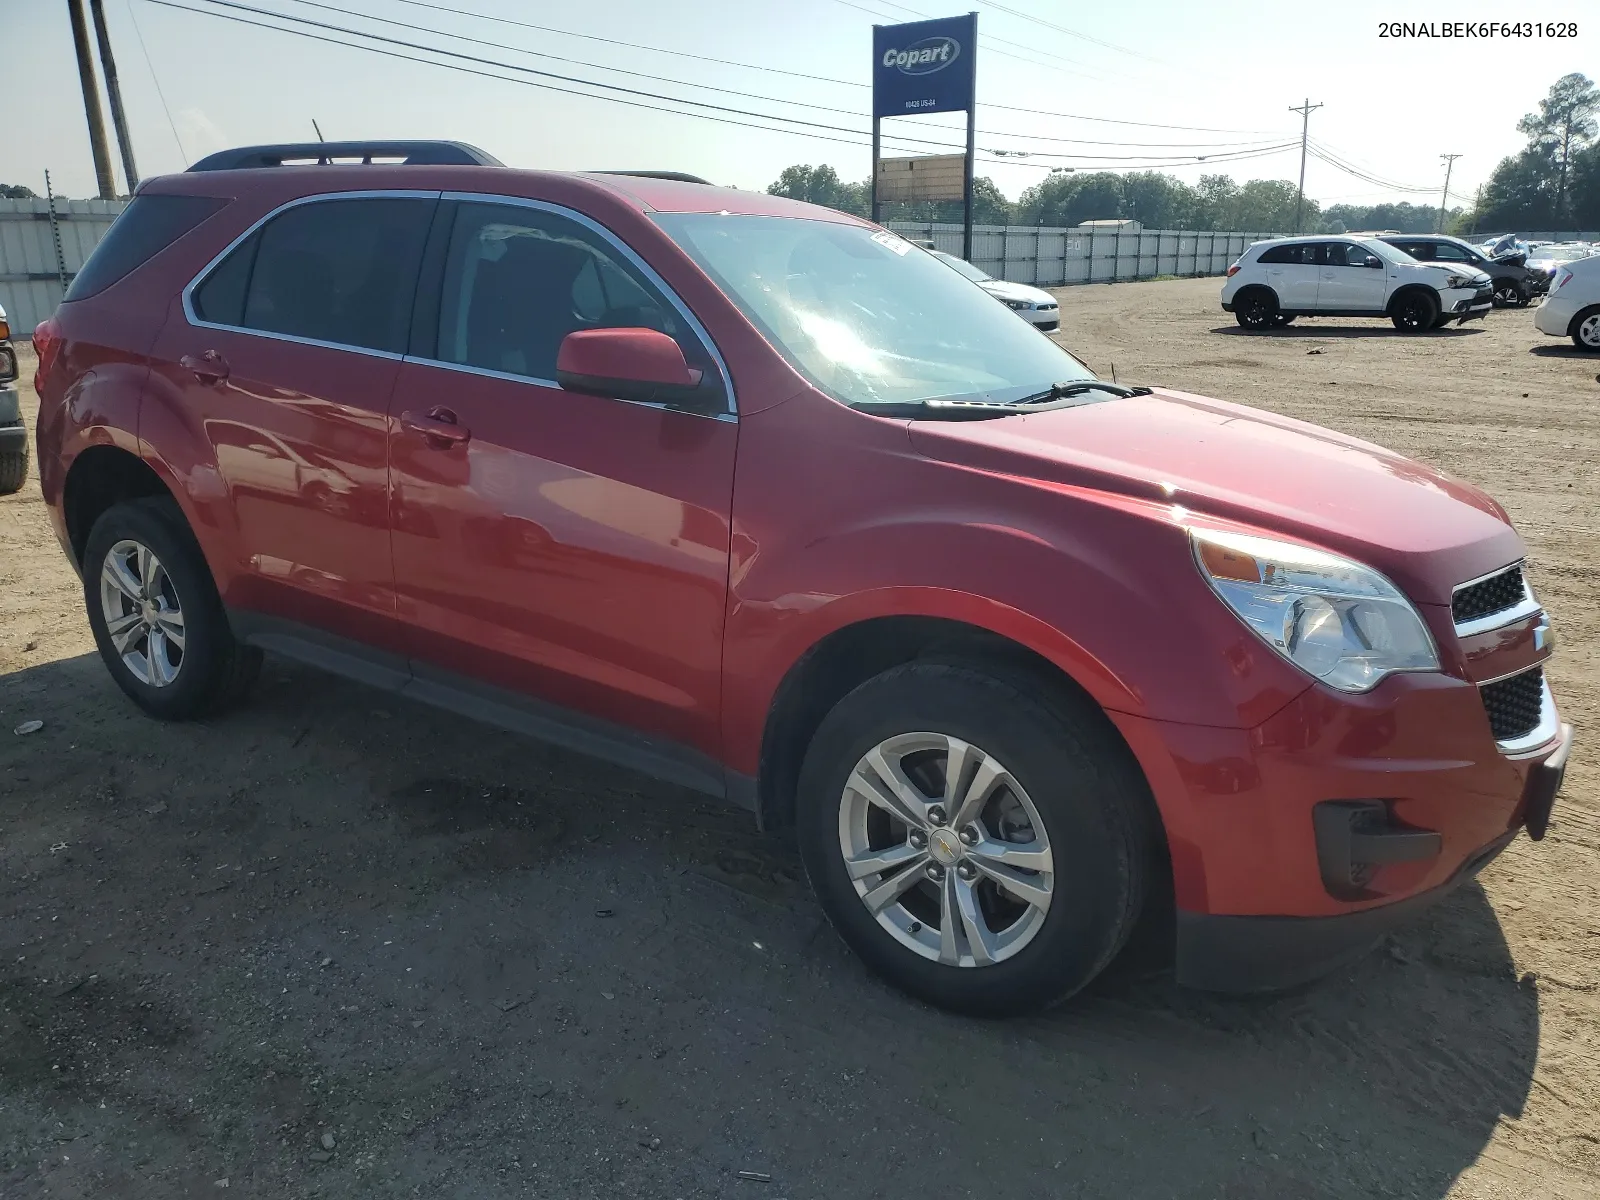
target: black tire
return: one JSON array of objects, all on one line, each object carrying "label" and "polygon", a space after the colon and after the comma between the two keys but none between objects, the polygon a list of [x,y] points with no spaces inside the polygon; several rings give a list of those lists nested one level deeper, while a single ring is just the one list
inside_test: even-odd
[{"label": "black tire", "polygon": [[[976,1015],[1008,1015],[1037,1010],[1064,1000],[1093,980],[1123,947],[1139,916],[1149,868],[1154,809],[1142,774],[1102,714],[1089,704],[1022,676],[966,663],[921,661],[891,669],[850,692],[823,720],[804,759],[798,789],[797,836],[808,876],[831,923],[869,967],[898,987],[938,1007]],[[1053,888],[1048,908],[1031,939],[1004,960],[982,967],[945,965],[910,949],[880,924],[856,892],[845,863],[840,830],[847,782],[864,755],[887,739],[916,731],[963,739],[1006,766],[1037,809],[1052,856]]]},{"label": "black tire", "polygon": [[1234,311],[1237,324],[1244,329],[1255,331],[1271,328],[1279,311],[1275,295],[1267,288],[1251,287],[1235,298]]},{"label": "black tire", "polygon": [[[115,505],[97,519],[87,539],[83,562],[84,596],[91,629],[104,662],[119,687],[148,714],[164,720],[188,720],[220,713],[243,698],[260,672],[262,653],[239,642],[234,637],[202,553],[175,501],[163,496]],[[127,541],[149,548],[164,569],[163,589],[181,610],[184,642],[173,679],[161,687],[140,679],[113,644],[100,594],[108,556],[114,547]]]},{"label": "black tire", "polygon": [[7,495],[17,492],[23,487],[27,477],[29,458],[28,450],[25,445],[20,451],[0,452],[0,495]]},{"label": "black tire", "polygon": [[1396,298],[1391,310],[1391,319],[1394,327],[1402,333],[1417,334],[1432,330],[1440,315],[1440,306],[1437,297],[1419,289],[1406,292]]},{"label": "black tire", "polygon": [[1570,336],[1576,348],[1583,352],[1600,353],[1600,306],[1593,306],[1578,313],[1574,318],[1569,328]]}]

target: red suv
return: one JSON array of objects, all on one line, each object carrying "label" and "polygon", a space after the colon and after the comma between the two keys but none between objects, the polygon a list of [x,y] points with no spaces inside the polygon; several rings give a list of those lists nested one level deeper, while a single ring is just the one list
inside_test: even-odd
[{"label": "red suv", "polygon": [[1144,908],[1175,907],[1179,981],[1234,990],[1293,985],[1363,952],[1391,924],[1474,873],[1522,829],[1543,835],[1571,742],[1541,671],[1552,637],[1523,572],[1524,546],[1501,507],[1478,490],[1368,443],[1217,399],[1107,382],[956,273],[896,235],[837,212],[672,176],[517,172],[454,142],[257,148],[214,155],[183,175],[147,180],[39,333],[39,475],[60,541],[83,577],[89,621],[112,678],[152,716],[197,718],[241,698],[267,649],[748,805],[764,829],[793,826],[813,886],[835,927],[872,967],[917,996],[967,1012],[1023,1011],[1068,997],[1108,965]]}]

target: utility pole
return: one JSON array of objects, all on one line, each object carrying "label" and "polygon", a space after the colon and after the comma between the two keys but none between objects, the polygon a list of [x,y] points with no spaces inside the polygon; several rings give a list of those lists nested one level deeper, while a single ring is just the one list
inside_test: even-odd
[{"label": "utility pole", "polygon": [[127,122],[122,102],[115,62],[109,38],[102,0],[90,0],[90,12],[94,23],[102,70],[106,83],[107,94],[129,194],[137,190],[139,179]]},{"label": "utility pole", "polygon": [[1323,106],[1320,102],[1314,105],[1307,98],[1303,106],[1291,106],[1288,111],[1300,113],[1303,117],[1302,136],[1302,150],[1294,232],[1301,233],[1304,195],[1304,181],[1307,152],[1309,113]]},{"label": "utility pole", "polygon": [[83,0],[67,0],[72,28],[78,67],[100,198],[109,200],[116,198],[114,173],[108,145],[83,6]]},{"label": "utility pole", "polygon": [[1447,169],[1436,232],[1442,233],[1448,202],[1450,180],[1454,161],[1464,155],[1458,154],[1441,154],[1439,157],[1446,162]]}]

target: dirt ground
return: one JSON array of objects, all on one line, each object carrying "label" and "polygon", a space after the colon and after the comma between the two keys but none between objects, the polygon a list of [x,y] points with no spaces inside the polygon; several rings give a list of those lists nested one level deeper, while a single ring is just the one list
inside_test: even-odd
[{"label": "dirt ground", "polygon": [[167,1197],[219,1193],[267,1197],[929,1197],[1457,1198],[1600,1196],[1600,746],[1600,382],[1600,363],[1535,333],[1528,310],[1419,339],[1359,321],[1312,321],[1271,335],[1243,335],[1218,308],[1216,279],[1063,290],[1064,339],[1101,371],[1254,403],[1393,446],[1488,488],[1505,502],[1530,544],[1535,581],[1563,641],[1550,674],[1580,741],[1548,839],[1518,842],[1475,883],[1355,967],[1293,995],[1241,1001],[1184,992],[1137,955],[1061,1011],[1005,1024],[956,1019],[913,1004],[870,979],[823,922],[789,846],[754,834],[747,816],[675,789],[274,660],[251,708],[212,723],[164,727],[135,713],[95,658],[75,578],[51,536],[35,482],[0,503],[0,1197]]}]

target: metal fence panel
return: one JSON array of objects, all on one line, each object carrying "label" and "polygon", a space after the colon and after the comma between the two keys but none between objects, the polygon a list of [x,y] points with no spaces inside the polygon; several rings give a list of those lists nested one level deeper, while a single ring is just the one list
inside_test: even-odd
[{"label": "metal fence panel", "polygon": [[[70,282],[127,203],[123,201],[57,199],[55,203],[55,222],[52,230],[49,202],[43,198],[21,199],[0,199],[0,306],[4,306],[15,334],[26,338],[36,325],[54,312],[62,297],[61,273]],[[60,262],[57,258],[56,240],[59,233]]]}]

